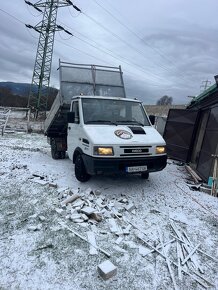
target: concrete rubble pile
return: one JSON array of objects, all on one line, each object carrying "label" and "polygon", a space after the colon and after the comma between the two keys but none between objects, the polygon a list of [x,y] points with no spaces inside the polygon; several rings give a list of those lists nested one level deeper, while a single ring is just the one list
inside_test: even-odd
[{"label": "concrete rubble pile", "polygon": [[[141,256],[146,259],[149,254],[152,258],[152,253],[158,254],[166,263],[174,288],[178,290],[184,276],[188,276],[193,280],[205,288],[213,286],[207,277],[206,273],[200,262],[206,258],[213,262],[218,263],[212,256],[200,249],[200,244],[194,245],[184,230],[180,229],[173,220],[169,220],[169,226],[170,230],[168,234],[172,238],[167,241],[163,240],[163,234],[159,228],[157,228],[158,235],[155,241],[150,239],[147,232],[132,222],[134,216],[136,215],[138,207],[131,202],[130,203],[124,194],[119,198],[110,199],[105,197],[99,190],[94,190],[88,189],[84,192],[78,192],[78,190],[71,191],[68,189],[58,189],[58,197],[60,201],[60,207],[56,209],[57,213],[61,215],[63,222],[59,223],[62,227],[66,228],[80,238],[88,243],[90,247],[89,253],[94,256],[99,252],[103,253],[108,258],[112,258],[112,254],[96,245],[96,236],[104,234],[107,239],[110,237],[110,243],[114,245],[109,249],[115,251],[114,255],[118,252],[124,254],[128,252],[127,248],[136,249]],[[97,270],[100,276],[105,280],[110,278],[117,273],[117,267],[108,260],[98,266]]]}]

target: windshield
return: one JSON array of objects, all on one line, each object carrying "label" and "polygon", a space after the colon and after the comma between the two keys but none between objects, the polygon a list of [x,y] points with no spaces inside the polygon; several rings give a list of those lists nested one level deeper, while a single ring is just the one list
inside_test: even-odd
[{"label": "windshield", "polygon": [[150,124],[141,104],[141,103],[122,100],[104,99],[95,99],[87,98],[82,100],[83,113],[84,123],[87,124],[110,124],[114,125],[122,124],[131,125],[150,126]]}]

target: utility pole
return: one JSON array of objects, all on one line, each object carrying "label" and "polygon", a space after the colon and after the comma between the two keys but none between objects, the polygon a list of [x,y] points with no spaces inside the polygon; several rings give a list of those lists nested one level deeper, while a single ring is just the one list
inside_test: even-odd
[{"label": "utility pole", "polygon": [[55,32],[58,31],[64,31],[69,34],[72,35],[69,31],[65,30],[62,26],[56,24],[57,14],[58,8],[62,7],[71,6],[76,10],[81,12],[81,10],[77,7],[69,0],[42,0],[38,1],[34,4],[30,2],[25,0],[26,4],[30,5],[38,11],[43,13],[43,19],[36,26],[32,26],[26,23],[27,28],[33,29],[39,33],[39,38],[36,56],[33,73],[31,86],[29,96],[28,102],[28,106],[34,114],[34,119],[37,119],[40,111],[46,113],[50,79],[52,59],[54,42]]},{"label": "utility pole", "polygon": [[208,89],[211,84],[211,81],[207,80],[203,81],[202,80],[202,85],[200,87],[200,91],[203,92],[206,90],[207,90],[207,87]]}]

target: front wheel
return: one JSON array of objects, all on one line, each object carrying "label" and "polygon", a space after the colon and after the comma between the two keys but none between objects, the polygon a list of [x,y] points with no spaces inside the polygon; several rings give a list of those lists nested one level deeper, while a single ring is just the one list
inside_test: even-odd
[{"label": "front wheel", "polygon": [[146,179],[150,178],[149,177],[149,172],[142,172],[141,174],[141,178]]},{"label": "front wheel", "polygon": [[83,182],[85,182],[89,180],[90,179],[90,175],[87,172],[81,155],[80,154],[76,157],[75,164],[75,175],[78,181]]}]

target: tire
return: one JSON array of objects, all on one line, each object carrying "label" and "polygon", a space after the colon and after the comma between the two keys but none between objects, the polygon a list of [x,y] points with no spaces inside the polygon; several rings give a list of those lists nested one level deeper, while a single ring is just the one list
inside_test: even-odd
[{"label": "tire", "polygon": [[66,157],[66,152],[65,151],[61,151],[59,152],[60,156],[60,159],[65,159]]},{"label": "tire", "polygon": [[146,179],[150,178],[149,177],[149,172],[144,172],[142,173],[141,174],[141,178]]},{"label": "tire", "polygon": [[51,154],[53,159],[60,159],[61,155],[60,157],[60,153],[61,152],[57,151],[55,140],[53,139],[51,142]]},{"label": "tire", "polygon": [[80,154],[76,157],[75,164],[75,175],[78,181],[83,182],[85,182],[89,180],[91,176],[87,173],[83,160],[81,154]]}]

